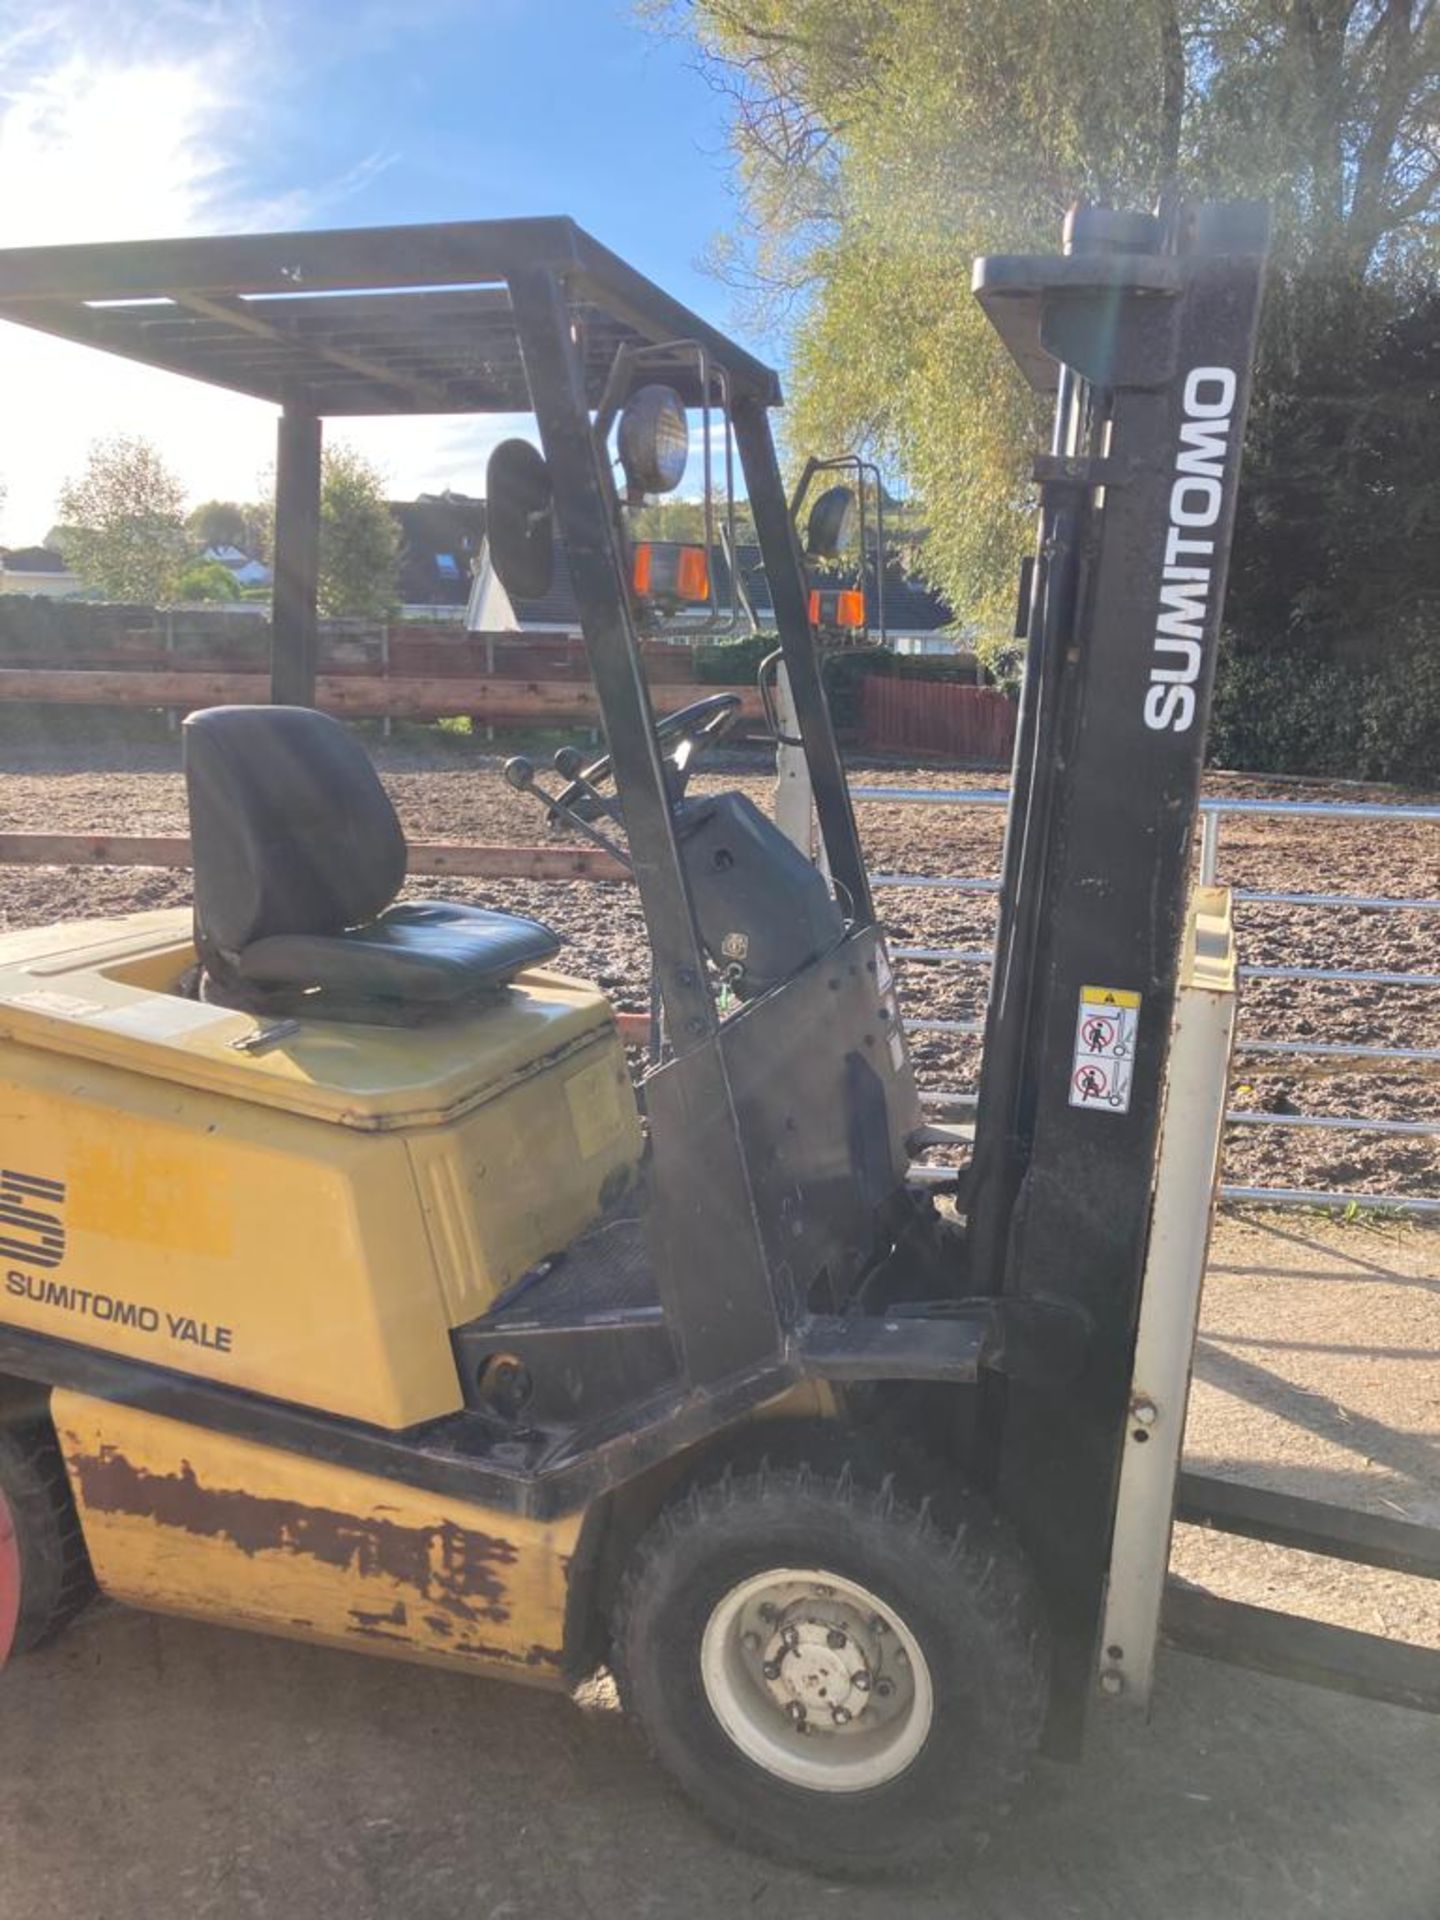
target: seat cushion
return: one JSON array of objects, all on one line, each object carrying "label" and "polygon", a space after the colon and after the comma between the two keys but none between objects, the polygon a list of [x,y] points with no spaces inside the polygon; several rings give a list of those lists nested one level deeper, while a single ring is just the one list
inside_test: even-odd
[{"label": "seat cushion", "polygon": [[530,919],[457,903],[424,901],[392,906],[369,924],[334,935],[302,934],[268,936],[246,946],[239,956],[237,978],[264,989],[320,990],[350,999],[370,999],[441,1004],[501,986],[527,968],[551,959],[561,943],[550,929]]}]

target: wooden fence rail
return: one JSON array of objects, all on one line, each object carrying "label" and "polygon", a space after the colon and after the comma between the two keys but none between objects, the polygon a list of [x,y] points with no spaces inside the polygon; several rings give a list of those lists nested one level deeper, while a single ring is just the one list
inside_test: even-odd
[{"label": "wooden fence rail", "polygon": [[[601,717],[598,699],[590,681],[562,681],[339,673],[322,675],[317,681],[316,704],[323,710],[348,718],[383,717],[430,719],[466,714],[484,723],[599,726]],[[220,704],[264,704],[270,699],[269,677],[260,673],[129,670],[49,669],[0,667],[0,701],[190,710]],[[723,690],[738,693],[745,718],[760,721],[763,712],[756,690],[679,682],[665,685],[658,704],[667,712]]]},{"label": "wooden fence rail", "polygon": [[[407,867],[410,875],[543,880],[630,881],[630,870],[600,849],[557,846],[514,846],[461,843],[411,843]],[[0,833],[0,865],[99,865],[183,869],[191,865],[191,845],[187,836],[14,833]],[[626,1046],[643,1046],[649,1038],[650,1016],[645,1012],[615,1009],[615,1020]]]},{"label": "wooden fence rail", "polygon": [[[411,876],[546,880],[629,881],[629,869],[600,849],[557,845],[521,846],[420,842],[409,846],[408,872]],[[0,834],[0,865],[108,866],[188,869],[192,863],[189,837],[174,835],[118,835],[17,832]]]}]

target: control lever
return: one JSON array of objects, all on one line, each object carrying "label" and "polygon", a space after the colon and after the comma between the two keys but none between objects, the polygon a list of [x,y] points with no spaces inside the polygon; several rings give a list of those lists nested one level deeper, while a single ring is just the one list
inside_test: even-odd
[{"label": "control lever", "polygon": [[553,755],[553,765],[557,773],[567,784],[557,802],[562,808],[571,809],[578,798],[585,798],[600,816],[620,820],[620,816],[617,806],[584,776],[584,758],[578,749],[572,745],[559,747]]},{"label": "control lever", "polygon": [[534,764],[527,756],[517,755],[506,760],[502,770],[504,779],[515,791],[531,795],[539,801],[551,822],[563,821],[609,854],[628,870],[633,872],[633,863],[628,853],[608,836],[565,804],[565,797],[552,794],[538,784]]}]

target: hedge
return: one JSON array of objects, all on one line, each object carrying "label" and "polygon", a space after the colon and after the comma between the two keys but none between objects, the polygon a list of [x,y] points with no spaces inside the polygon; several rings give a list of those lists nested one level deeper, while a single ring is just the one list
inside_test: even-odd
[{"label": "hedge", "polygon": [[1425,787],[1440,784],[1440,643],[1423,639],[1397,642],[1380,661],[1356,663],[1319,659],[1304,649],[1261,653],[1241,652],[1229,638],[1220,651],[1208,754],[1214,764],[1241,771],[1325,775]]}]

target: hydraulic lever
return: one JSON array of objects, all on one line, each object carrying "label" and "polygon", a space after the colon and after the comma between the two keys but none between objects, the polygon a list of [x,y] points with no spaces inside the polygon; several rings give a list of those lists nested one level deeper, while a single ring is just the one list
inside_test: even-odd
[{"label": "hydraulic lever", "polygon": [[538,800],[552,823],[565,822],[633,872],[633,863],[628,853],[615,841],[567,804],[568,795],[578,792],[588,798],[608,817],[610,809],[603,796],[583,777],[579,753],[572,747],[558,749],[554,758],[555,771],[568,782],[566,795],[552,794],[538,784],[534,764],[527,756],[519,755],[507,759],[502,770],[506,781],[515,791],[531,795]]}]

